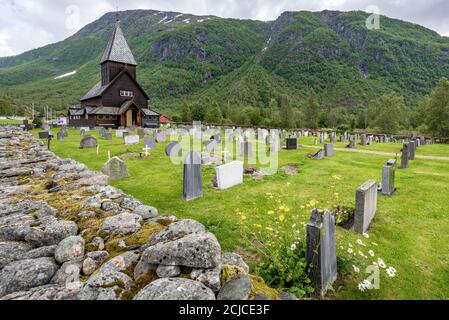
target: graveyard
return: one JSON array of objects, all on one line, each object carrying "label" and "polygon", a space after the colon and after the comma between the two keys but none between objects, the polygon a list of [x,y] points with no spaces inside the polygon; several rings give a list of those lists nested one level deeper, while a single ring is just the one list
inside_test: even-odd
[{"label": "graveyard", "polygon": [[[202,166],[202,197],[189,201],[183,200],[183,165],[174,165],[164,151],[170,143],[170,137],[155,144],[155,151],[144,147],[144,139],[125,145],[124,139],[112,132],[112,139],[104,139],[97,130],[85,132],[97,140],[97,147],[80,149],[80,130],[68,130],[67,138],[52,140],[50,149],[62,159],[70,158],[85,164],[90,170],[101,171],[108,159],[118,157],[126,164],[129,177],[110,181],[111,185],[158,209],[160,215],[173,215],[180,218],[197,220],[216,235],[223,249],[239,253],[254,271],[263,260],[263,245],[268,245],[259,240],[266,234],[271,234],[270,239],[292,234],[297,235],[300,243],[305,241],[306,229],[313,209],[331,210],[342,214],[355,209],[356,190],[370,180],[382,181],[383,168],[390,159],[396,159],[397,166],[394,192],[390,197],[375,193],[377,197],[375,215],[368,225],[368,229],[358,233],[347,228],[337,220],[336,235],[336,248],[338,264],[338,278],[326,295],[326,299],[443,299],[449,297],[449,253],[447,249],[449,221],[447,217],[447,195],[449,191],[449,145],[432,144],[420,146],[416,151],[416,160],[410,161],[408,169],[400,169],[402,141],[361,146],[358,140],[354,142],[354,149],[346,150],[349,141],[335,142],[333,153],[319,161],[309,156],[324,147],[316,137],[298,137],[296,147],[294,141],[289,142],[290,150],[283,149],[279,153],[279,169],[276,174],[259,177],[244,175],[243,183],[231,180],[231,187],[221,189],[213,187],[212,180],[216,174],[216,165]],[[376,260],[380,266],[380,290],[360,290],[359,282],[366,278],[365,267]],[[286,166],[298,168],[297,172],[284,170]],[[37,137],[41,129],[31,131]],[[244,168],[255,167],[245,162]],[[280,145],[285,147],[287,142],[283,139]],[[239,163],[232,165],[239,168]]]}]

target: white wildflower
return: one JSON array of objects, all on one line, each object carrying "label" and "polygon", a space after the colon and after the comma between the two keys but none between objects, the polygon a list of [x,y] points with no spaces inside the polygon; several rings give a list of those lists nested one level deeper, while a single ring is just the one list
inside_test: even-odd
[{"label": "white wildflower", "polygon": [[354,254],[352,253],[354,252],[352,248],[348,248],[348,251],[346,251],[350,254]]},{"label": "white wildflower", "polygon": [[392,278],[396,276],[397,270],[395,268],[391,267],[386,270],[388,276]]},{"label": "white wildflower", "polygon": [[370,250],[369,253],[370,256],[373,257],[375,256],[375,254],[373,250]]},{"label": "white wildflower", "polygon": [[354,272],[359,273],[360,272],[360,268],[356,267],[358,266],[353,265]]},{"label": "white wildflower", "polygon": [[367,238],[368,240],[369,238],[370,237],[368,233],[363,233],[363,237]]},{"label": "white wildflower", "polygon": [[379,257],[377,262],[379,267],[385,269],[386,267],[386,265],[384,261],[382,261],[384,260],[380,258]]}]

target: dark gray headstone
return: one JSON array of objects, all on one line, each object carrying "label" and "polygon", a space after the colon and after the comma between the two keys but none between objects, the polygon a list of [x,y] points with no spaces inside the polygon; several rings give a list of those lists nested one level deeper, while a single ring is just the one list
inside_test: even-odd
[{"label": "dark gray headstone", "polygon": [[105,136],[107,132],[105,128],[103,127],[101,127],[99,131],[100,136],[105,137]]},{"label": "dark gray headstone", "polygon": [[296,150],[298,146],[297,143],[297,138],[287,138],[286,141],[286,149],[289,150]]},{"label": "dark gray headstone", "polygon": [[409,166],[409,143],[404,143],[403,145],[401,161],[401,168],[404,169],[408,168]]},{"label": "dark gray headstone", "polygon": [[50,134],[46,131],[44,132],[39,132],[39,139],[48,139],[49,135]]},{"label": "dark gray headstone", "polygon": [[383,167],[382,174],[382,195],[391,196],[395,191],[395,173],[396,169],[395,166],[390,166],[388,165]]},{"label": "dark gray headstone", "polygon": [[368,230],[371,223],[375,216],[377,209],[377,203],[378,185],[377,181],[373,180],[369,180],[359,188],[356,192],[356,205],[354,219],[354,231],[363,234]]},{"label": "dark gray headstone", "polygon": [[64,132],[60,131],[57,133],[57,140],[61,141],[64,140],[65,137]]},{"label": "dark gray headstone", "polygon": [[367,138],[366,134],[362,134],[361,137],[361,144],[362,146],[366,146],[367,144]]},{"label": "dark gray headstone", "polygon": [[211,141],[206,141],[204,145],[205,145],[206,151],[210,152],[214,152],[218,147],[218,145],[217,141],[213,140],[209,140]]},{"label": "dark gray headstone", "polygon": [[334,148],[332,143],[330,144],[326,144],[324,145],[325,157],[332,157],[334,154]]},{"label": "dark gray headstone", "polygon": [[391,159],[387,161],[387,166],[395,166],[396,164],[396,160],[395,159]]},{"label": "dark gray headstone", "polygon": [[337,263],[336,246],[335,219],[327,210],[322,216],[316,208],[312,214],[310,221],[307,226],[307,237],[306,260],[311,269],[310,277],[315,288],[321,295],[324,295],[337,278]]},{"label": "dark gray headstone", "polygon": [[156,136],[156,142],[158,143],[165,142],[166,140],[166,133],[164,132],[158,132]]},{"label": "dark gray headstone", "polygon": [[199,198],[203,196],[202,185],[202,174],[201,155],[193,151],[190,151],[186,158],[184,163],[183,186],[183,196],[184,200],[188,201],[193,200]]},{"label": "dark gray headstone", "polygon": [[222,139],[220,135],[218,134],[213,135],[210,139],[210,140],[214,140],[218,143],[221,143],[222,141]]},{"label": "dark gray headstone", "polygon": [[253,156],[253,152],[252,143],[250,142],[242,142],[240,146],[241,150],[240,151],[240,156],[245,157],[251,157]]},{"label": "dark gray headstone", "polygon": [[104,139],[108,141],[111,141],[112,139],[112,134],[108,132],[106,132],[103,136]]},{"label": "dark gray headstone", "polygon": [[346,148],[353,149],[355,148],[355,141],[351,139],[349,143]]},{"label": "dark gray headstone", "polygon": [[416,158],[416,143],[415,141],[411,141],[410,143],[409,141],[409,160],[415,160]]},{"label": "dark gray headstone", "polygon": [[145,138],[144,139],[144,146],[147,146],[152,149],[150,150],[155,150],[156,148],[156,142],[155,138],[151,138],[147,137]]},{"label": "dark gray headstone", "polygon": [[166,146],[165,151],[166,155],[170,157],[174,156],[174,157],[183,155],[182,154],[182,148],[179,142],[176,141],[172,142]]},{"label": "dark gray headstone", "polygon": [[81,140],[80,144],[80,148],[84,149],[87,148],[96,148],[97,146],[97,141],[94,137],[90,136],[86,136]]}]

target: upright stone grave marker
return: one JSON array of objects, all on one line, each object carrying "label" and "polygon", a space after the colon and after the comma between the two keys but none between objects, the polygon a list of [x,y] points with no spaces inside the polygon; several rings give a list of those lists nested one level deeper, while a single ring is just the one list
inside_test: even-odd
[{"label": "upright stone grave marker", "polygon": [[316,160],[320,160],[324,159],[325,155],[325,153],[324,149],[320,149],[319,151],[311,156],[311,158]]},{"label": "upright stone grave marker", "polygon": [[241,148],[240,152],[240,156],[245,157],[251,157],[253,156],[253,152],[252,143],[248,142],[244,142],[240,144],[240,148]]},{"label": "upright stone grave marker", "polygon": [[409,141],[409,160],[415,160],[416,158],[416,143],[415,141],[411,141],[410,143]]},{"label": "upright stone grave marker", "polygon": [[82,149],[91,148],[97,148],[98,144],[97,145],[97,141],[94,137],[90,136],[86,136],[81,140],[80,144],[80,148]]},{"label": "upright stone grave marker", "polygon": [[382,195],[391,196],[396,191],[395,186],[395,172],[396,170],[395,165],[396,161],[392,159],[388,161],[387,165],[383,167],[382,174],[382,192],[381,190]]},{"label": "upright stone grave marker", "polygon": [[107,133],[106,129],[103,127],[102,126],[99,130],[100,137],[101,136],[104,138]]},{"label": "upright stone grave marker", "polygon": [[122,160],[117,157],[113,157],[106,163],[101,172],[108,176],[112,180],[117,180],[127,178],[129,177],[128,169],[126,165]]},{"label": "upright stone grave marker", "polygon": [[204,143],[206,150],[206,151],[210,152],[214,152],[218,147],[218,145],[217,141],[213,140],[209,140],[211,141],[207,141]]},{"label": "upright stone grave marker", "polygon": [[239,161],[235,161],[223,165],[216,168],[217,183],[218,189],[223,190],[228,189],[232,187],[243,183],[243,162]]},{"label": "upright stone grave marker", "polygon": [[112,134],[108,132],[106,132],[103,137],[104,139],[108,141],[112,141]]},{"label": "upright stone grave marker", "polygon": [[286,149],[289,150],[296,150],[298,146],[297,143],[297,138],[287,138],[286,141]]},{"label": "upright stone grave marker", "polygon": [[408,168],[409,166],[409,142],[408,144],[407,142],[403,144],[402,154],[401,161],[401,168],[404,169]]},{"label": "upright stone grave marker", "polygon": [[137,131],[137,135],[138,135],[140,139],[144,139],[145,135],[145,130],[142,128],[138,128]]},{"label": "upright stone grave marker", "polygon": [[137,135],[126,135],[124,141],[126,146],[127,145],[135,145],[139,144],[140,140],[139,136]]},{"label": "upright stone grave marker", "polygon": [[145,137],[144,140],[144,145],[149,147],[151,150],[155,150],[156,148],[156,142],[154,138]]},{"label": "upright stone grave marker", "polygon": [[202,183],[202,173],[201,156],[194,151],[190,151],[185,159],[184,163],[183,186],[183,196],[184,200],[188,201],[193,200],[199,198],[203,196]]},{"label": "upright stone grave marker", "polygon": [[63,131],[61,129],[57,134],[57,140],[60,141],[64,140],[65,136]]},{"label": "upright stone grave marker", "polygon": [[128,131],[125,130],[116,130],[116,137],[122,138],[124,137],[124,133]]},{"label": "upright stone grave marker", "polygon": [[326,133],[322,132],[320,134],[320,144],[324,144],[325,142],[325,134]]},{"label": "upright stone grave marker", "polygon": [[166,155],[170,157],[179,156],[181,156],[182,152],[182,148],[179,142],[175,141],[173,142],[172,142],[166,146],[165,151]]},{"label": "upright stone grave marker", "polygon": [[368,230],[371,223],[375,216],[377,209],[377,203],[378,185],[377,181],[373,180],[369,180],[359,188],[356,192],[356,206],[354,218],[354,225],[353,230],[358,233],[363,234]]},{"label": "upright stone grave marker", "polygon": [[324,145],[325,157],[332,157],[334,154],[334,149],[333,144],[326,144]]},{"label": "upright stone grave marker", "polygon": [[315,209],[312,214],[310,221],[307,226],[307,238],[306,259],[307,263],[311,268],[310,276],[315,289],[323,296],[337,278],[337,266],[336,243],[335,220],[331,213],[326,211],[323,216]]},{"label": "upright stone grave marker", "polygon": [[83,129],[81,129],[80,132],[80,136],[84,137],[85,135],[86,137],[86,131]]},{"label": "upright stone grave marker", "polygon": [[158,132],[156,136],[156,142],[158,143],[165,142],[166,140],[166,133],[164,132]]},{"label": "upright stone grave marker", "polygon": [[361,137],[361,144],[362,146],[366,146],[367,144],[367,138],[366,134],[362,134]]},{"label": "upright stone grave marker", "polygon": [[49,132],[45,131],[46,132],[39,132],[39,139],[48,139],[49,135]]}]

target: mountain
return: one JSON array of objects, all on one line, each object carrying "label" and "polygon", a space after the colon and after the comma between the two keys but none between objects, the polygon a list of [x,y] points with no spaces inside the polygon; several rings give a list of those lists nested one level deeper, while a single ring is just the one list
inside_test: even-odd
[{"label": "mountain", "polygon": [[[429,93],[440,77],[449,76],[449,39],[418,25],[382,16],[380,30],[368,30],[365,24],[368,14],[361,12],[340,12],[334,11],[312,12],[285,12],[275,21],[265,22],[249,20],[225,19],[213,16],[204,16],[149,10],[133,10],[120,13],[122,28],[139,65],[137,76],[150,97],[150,103],[156,110],[170,114],[176,114],[183,102],[212,101],[222,106],[235,105],[266,107],[272,99],[289,98],[295,106],[302,107],[309,88],[316,90],[322,106],[342,107],[352,110],[362,107],[370,100],[393,90],[405,96],[408,106],[415,107],[422,96]],[[18,104],[29,104],[34,101],[40,105],[49,105],[64,111],[70,105],[78,103],[80,97],[100,79],[99,61],[115,23],[115,13],[108,13],[65,40],[12,57],[0,58],[0,95],[10,95]]]}]

